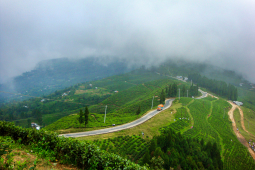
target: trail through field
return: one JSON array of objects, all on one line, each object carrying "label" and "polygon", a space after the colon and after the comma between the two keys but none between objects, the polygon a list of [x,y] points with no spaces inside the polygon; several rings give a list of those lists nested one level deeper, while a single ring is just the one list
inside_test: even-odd
[{"label": "trail through field", "polygon": [[240,112],[241,118],[241,123],[242,127],[245,131],[249,133],[245,128],[243,120],[243,114],[242,110],[233,103],[229,101],[228,101],[232,106],[231,110],[228,113],[229,116],[232,122],[233,130],[235,133],[239,141],[246,147],[247,147],[250,153],[254,160],[255,160],[255,155],[254,151],[250,148],[248,143],[245,139],[240,133],[237,129],[233,114],[234,112],[234,110],[238,108]]},{"label": "trail through field", "polygon": [[239,110],[239,112],[241,116],[241,125],[244,131],[248,133],[252,136],[255,136],[247,130],[246,129],[244,123],[244,119],[243,112],[241,108],[239,106],[235,105]]}]

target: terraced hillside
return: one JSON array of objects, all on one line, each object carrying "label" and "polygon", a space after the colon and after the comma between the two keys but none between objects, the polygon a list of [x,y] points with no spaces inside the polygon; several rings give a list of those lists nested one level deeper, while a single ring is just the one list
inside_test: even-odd
[{"label": "terraced hillside", "polygon": [[[193,99],[186,107],[187,110],[189,110],[191,118],[189,118],[194,120],[194,124],[192,127],[190,122],[185,119],[179,119],[180,115],[181,109],[177,109],[177,112],[175,117],[176,121],[163,129],[171,128],[178,132],[182,132],[183,136],[190,138],[194,138],[198,140],[202,140],[206,143],[210,142],[211,143],[216,142],[219,148],[221,148],[221,154],[223,162],[223,169],[238,169],[255,169],[255,162],[251,157],[246,147],[241,144],[234,133],[232,127],[232,123],[229,119],[227,113],[230,108],[230,104],[226,101],[222,99],[216,99],[211,97],[207,97],[207,98],[199,100]],[[178,102],[184,102],[183,98]],[[183,113],[187,113],[187,111],[182,111]],[[184,109],[184,107],[181,108]]]}]

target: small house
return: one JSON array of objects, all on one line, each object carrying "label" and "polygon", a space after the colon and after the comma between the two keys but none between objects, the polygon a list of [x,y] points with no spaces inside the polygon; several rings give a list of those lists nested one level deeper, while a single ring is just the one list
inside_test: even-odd
[{"label": "small house", "polygon": [[40,126],[36,123],[32,122],[31,125],[31,127],[36,129],[39,130],[40,130]]}]

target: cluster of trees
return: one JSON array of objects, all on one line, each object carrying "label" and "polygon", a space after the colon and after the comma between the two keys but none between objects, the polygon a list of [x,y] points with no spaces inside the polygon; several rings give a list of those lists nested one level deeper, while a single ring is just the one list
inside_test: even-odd
[{"label": "cluster of trees", "polygon": [[211,170],[218,169],[223,169],[223,163],[220,155],[220,151],[216,143],[207,142],[206,145],[203,139],[199,140],[197,139],[185,138],[179,133],[175,133],[173,129],[168,129],[159,136],[154,137],[150,142],[150,145],[142,159],[142,165],[149,164],[150,168],[157,169],[168,169],[174,168],[186,170],[187,169],[207,169]]},{"label": "cluster of trees", "polygon": [[202,75],[196,73],[192,74],[189,74],[188,77],[191,80],[197,84],[198,84],[202,87],[208,88],[211,91],[216,94],[220,96],[225,97],[230,100],[236,101],[238,97],[238,95],[237,88],[234,86],[230,84],[229,85],[225,82],[223,81],[219,81],[212,79],[210,79],[204,76],[200,76]]},{"label": "cluster of trees", "polygon": [[177,93],[177,87],[176,83],[172,83],[174,84],[170,84],[167,88],[166,86],[165,91],[163,88],[161,93],[160,96],[160,103],[162,104],[166,103],[165,102],[166,97],[176,97]]},{"label": "cluster of trees", "polygon": [[[178,93],[178,88],[176,84],[177,83],[172,83],[174,84],[170,84],[167,88],[166,86],[165,91],[163,88],[162,91],[160,95],[160,103],[163,104],[164,104],[166,96],[167,97],[176,97]],[[181,92],[180,96],[183,97],[187,97],[187,93],[188,95],[188,97],[195,96],[199,95],[198,94],[198,86],[195,86],[192,84],[189,89],[184,85],[181,87],[180,92]],[[188,90],[188,94],[187,91],[187,89]]]},{"label": "cluster of trees", "polygon": [[89,117],[89,111],[87,105],[85,108],[84,114],[83,112],[80,108],[79,118],[79,122],[80,124],[85,123],[85,128],[88,123]]}]

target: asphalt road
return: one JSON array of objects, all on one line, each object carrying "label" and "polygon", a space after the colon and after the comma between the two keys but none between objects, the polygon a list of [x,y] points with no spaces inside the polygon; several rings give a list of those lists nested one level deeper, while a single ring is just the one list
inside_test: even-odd
[{"label": "asphalt road", "polygon": [[[143,123],[151,118],[160,112],[162,111],[153,110],[155,111],[152,111],[140,118],[130,123],[129,123],[122,125],[109,128],[97,130],[84,132],[74,133],[64,134],[58,136],[71,137],[79,137],[95,135],[109,133],[118,131],[134,127],[135,126],[139,125]],[[164,106],[163,111],[171,106],[174,99],[167,99]]]},{"label": "asphalt road", "polygon": [[201,99],[207,97],[208,93],[203,91],[200,89],[199,90],[202,94],[202,96],[195,98],[197,99]]}]

